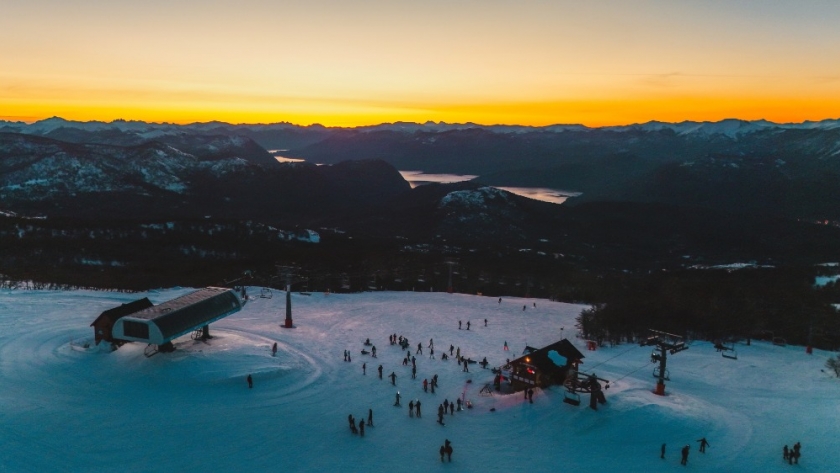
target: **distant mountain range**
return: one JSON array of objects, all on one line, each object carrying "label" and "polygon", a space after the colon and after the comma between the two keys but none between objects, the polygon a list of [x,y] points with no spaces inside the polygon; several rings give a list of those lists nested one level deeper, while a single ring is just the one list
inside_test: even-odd
[{"label": "distant mountain range", "polygon": [[[538,127],[398,123],[356,128],[301,127],[290,124],[232,125],[217,122],[187,125],[134,122],[75,122],[54,118],[31,124],[0,122],[0,248],[0,273],[48,275],[73,282],[78,274],[104,285],[119,271],[125,285],[211,283],[233,272],[303,258],[329,272],[354,267],[372,273],[452,256],[467,259],[493,273],[553,274],[573,268],[585,277],[592,268],[649,270],[754,261],[764,265],[815,263],[836,258],[840,241],[840,121],[794,124],[729,120],[715,123],[650,123],[624,127],[590,128],[577,125]],[[493,186],[547,187],[583,193],[561,205],[543,203],[500,190]],[[471,182],[425,185],[412,189],[397,169],[479,175]],[[278,235],[304,233],[307,228],[323,233],[317,250],[294,248]],[[300,163],[279,163],[268,149],[306,160]],[[200,261],[208,275],[190,269]]]},{"label": "distant mountain range", "polygon": [[301,126],[285,123],[258,125],[234,125],[218,122],[183,125],[146,123],[137,121],[77,122],[52,118],[34,123],[0,122],[0,132],[43,137],[69,143],[155,148],[161,152],[173,148],[193,156],[205,166],[235,156],[251,164],[272,165],[272,158],[265,150],[281,150],[282,156],[300,158],[312,163],[331,164],[349,160],[380,159],[401,170],[478,175],[477,182],[498,186],[544,187],[582,193],[568,203],[607,201],[647,202],[824,221],[840,221],[840,172],[840,119],[782,125],[766,121],[725,120],[717,122],[649,123],[614,127],[591,128],[580,125],[555,125],[542,127],[432,123],[396,123],[354,128],[329,128],[317,125]]}]

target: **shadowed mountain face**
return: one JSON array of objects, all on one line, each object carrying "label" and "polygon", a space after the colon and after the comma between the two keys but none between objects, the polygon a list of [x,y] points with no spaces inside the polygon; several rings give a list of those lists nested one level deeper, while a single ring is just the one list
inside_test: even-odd
[{"label": "shadowed mountain face", "polygon": [[[807,264],[834,260],[840,248],[840,228],[824,224],[840,218],[838,128],[824,124],[809,129],[743,122],[703,125],[649,125],[619,129],[493,127],[399,124],[350,130],[287,125],[230,125],[215,123],[181,126],[126,122],[81,124],[53,119],[34,124],[0,123],[0,247],[9,250],[0,257],[4,274],[37,267],[66,279],[91,272],[84,262],[119,262],[108,267],[136,285],[133,272],[140,267],[146,280],[178,284],[178,276],[198,283],[203,275],[172,266],[173,260],[191,265],[199,261],[215,274],[303,258],[323,268],[364,267],[374,272],[430,258],[463,257],[500,274],[515,266],[523,273],[565,274],[570,270],[647,270],[748,261],[764,264]],[[562,206],[540,202],[503,192],[487,184],[552,187],[585,192]],[[430,184],[411,189],[396,168],[480,174],[476,181],[451,184]],[[278,229],[295,233],[311,228],[323,234],[318,250],[291,248]],[[305,163],[278,163],[257,141],[285,150],[283,155],[307,158]],[[47,216],[47,221],[14,217]]]}]

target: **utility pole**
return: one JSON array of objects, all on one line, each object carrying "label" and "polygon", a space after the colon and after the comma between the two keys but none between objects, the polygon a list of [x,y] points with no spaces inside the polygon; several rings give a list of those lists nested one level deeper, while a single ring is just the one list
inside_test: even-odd
[{"label": "utility pole", "polygon": [[668,373],[666,368],[667,360],[667,353],[674,354],[689,348],[681,336],[650,329],[651,335],[646,339],[641,341],[640,346],[655,346],[659,353],[655,352],[651,354],[651,362],[659,362],[659,366],[654,369],[653,375],[658,379],[654,394],[661,395],[665,395],[665,380],[669,380]]}]

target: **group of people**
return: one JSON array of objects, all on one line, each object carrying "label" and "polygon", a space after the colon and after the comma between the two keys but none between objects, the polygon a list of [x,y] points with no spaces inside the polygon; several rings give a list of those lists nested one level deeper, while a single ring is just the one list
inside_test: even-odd
[{"label": "group of people", "polygon": [[[680,449],[681,456],[681,465],[686,466],[687,464],[691,445],[687,444]],[[699,449],[700,453],[705,453],[706,448],[711,445],[704,436],[702,439],[695,440],[700,443]],[[663,443],[660,450],[660,458],[665,460],[666,445],[667,444]]]},{"label": "group of people", "polygon": [[783,460],[786,461],[790,464],[798,463],[800,456],[800,452],[801,446],[800,442],[796,442],[790,450],[786,444],[783,448]]},{"label": "group of people", "polygon": [[360,420],[357,429],[355,419],[352,414],[348,415],[348,421],[350,430],[354,434],[358,434],[363,437],[364,435],[366,425],[369,427],[373,427],[373,416],[372,409],[369,409],[367,421],[367,425],[364,419]]}]

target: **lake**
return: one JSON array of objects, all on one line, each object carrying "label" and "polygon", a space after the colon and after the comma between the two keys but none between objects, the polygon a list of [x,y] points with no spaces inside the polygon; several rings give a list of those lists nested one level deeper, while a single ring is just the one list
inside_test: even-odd
[{"label": "lake", "polygon": [[[541,201],[557,204],[562,204],[567,198],[580,195],[580,193],[548,188],[516,187],[510,187],[492,186],[521,196]],[[452,183],[472,180],[479,176],[473,175],[443,174],[425,173],[423,171],[409,170],[401,170],[400,173],[405,180],[414,188],[421,185],[433,183]],[[291,162],[303,162],[306,160],[294,158],[289,158],[279,155],[288,150],[282,149],[268,150],[278,162],[284,163]]]},{"label": "lake", "polygon": [[[524,197],[551,203],[562,204],[567,198],[580,195],[580,193],[547,188],[519,187],[512,187],[492,186]],[[478,177],[473,175],[441,174],[427,174],[421,171],[409,171],[403,170],[399,171],[405,180],[409,182],[412,188],[425,184],[434,183],[450,183],[468,181]]]}]

